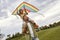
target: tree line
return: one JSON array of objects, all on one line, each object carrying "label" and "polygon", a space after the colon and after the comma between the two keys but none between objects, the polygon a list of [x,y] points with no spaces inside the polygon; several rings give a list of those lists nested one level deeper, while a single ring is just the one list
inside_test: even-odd
[{"label": "tree line", "polygon": [[49,24],[47,27],[47,25],[40,27],[40,30],[42,30],[54,27],[60,26],[60,21],[58,22],[56,22],[52,24]]}]

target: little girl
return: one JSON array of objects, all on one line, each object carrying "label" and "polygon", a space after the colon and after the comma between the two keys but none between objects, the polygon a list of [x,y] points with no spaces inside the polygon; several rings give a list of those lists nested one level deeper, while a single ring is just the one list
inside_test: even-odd
[{"label": "little girl", "polygon": [[[25,23],[23,24],[24,28],[23,26],[23,34],[25,32],[26,33],[28,27],[27,27],[26,23],[28,23],[28,22],[32,24],[35,29],[38,29],[38,25],[26,15],[28,14],[27,11],[25,11],[21,9],[20,8],[19,12],[16,13],[22,18]],[[25,25],[26,26],[24,26],[24,25]]]}]

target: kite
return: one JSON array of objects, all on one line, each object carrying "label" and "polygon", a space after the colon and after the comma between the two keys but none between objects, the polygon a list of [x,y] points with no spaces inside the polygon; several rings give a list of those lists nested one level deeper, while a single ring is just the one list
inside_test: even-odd
[{"label": "kite", "polygon": [[13,12],[14,13],[11,13],[16,15],[18,10],[22,9],[25,10],[23,9],[27,10],[28,14],[30,12],[38,12],[39,10],[39,9],[32,5],[26,2],[22,2]]}]

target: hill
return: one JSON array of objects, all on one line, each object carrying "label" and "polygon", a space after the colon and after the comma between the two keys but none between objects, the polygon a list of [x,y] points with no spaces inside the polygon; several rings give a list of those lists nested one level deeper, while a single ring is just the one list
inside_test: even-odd
[{"label": "hill", "polygon": [[42,30],[39,32],[38,33],[39,36],[38,36],[40,40],[60,40],[60,26],[56,26],[58,27],[49,28],[51,29]]},{"label": "hill", "polygon": [[[60,40],[60,26],[55,26],[57,27],[49,28],[50,29],[41,30],[38,32],[37,33],[40,40]],[[25,39],[24,35],[23,37],[19,38],[21,37],[12,38],[11,40],[25,40]]]}]

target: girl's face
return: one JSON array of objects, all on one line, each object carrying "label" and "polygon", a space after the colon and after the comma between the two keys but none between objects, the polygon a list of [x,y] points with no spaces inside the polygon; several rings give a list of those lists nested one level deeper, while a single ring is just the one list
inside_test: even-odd
[{"label": "girl's face", "polygon": [[18,11],[21,13],[19,14],[23,14],[23,10]]}]

